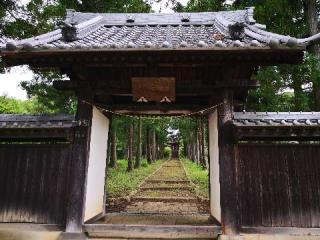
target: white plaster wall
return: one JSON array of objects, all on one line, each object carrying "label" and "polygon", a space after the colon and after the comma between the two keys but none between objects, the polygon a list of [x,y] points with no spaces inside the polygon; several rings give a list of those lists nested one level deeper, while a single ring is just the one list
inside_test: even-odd
[{"label": "white plaster wall", "polygon": [[210,169],[210,212],[213,217],[219,221],[221,221],[221,214],[220,195],[220,191],[219,168],[219,158],[218,135],[218,114],[216,109],[212,114],[210,114],[208,119],[209,123],[209,147]]},{"label": "white plaster wall", "polygon": [[98,109],[94,107],[93,110],[91,136],[89,158],[87,184],[85,208],[85,213],[84,222],[96,216],[104,211],[104,194],[105,179],[106,163],[107,147],[109,127],[109,119],[102,114]]}]

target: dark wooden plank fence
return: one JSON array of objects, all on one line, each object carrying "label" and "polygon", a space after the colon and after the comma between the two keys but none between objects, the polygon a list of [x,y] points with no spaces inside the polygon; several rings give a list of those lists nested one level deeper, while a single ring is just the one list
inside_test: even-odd
[{"label": "dark wooden plank fence", "polygon": [[19,222],[34,223],[57,224],[64,224],[66,211],[66,202],[68,190],[68,178],[70,166],[70,155],[71,144],[59,144],[55,143],[49,144],[0,144],[0,222]]},{"label": "dark wooden plank fence", "polygon": [[239,225],[258,227],[263,226],[270,227],[274,226],[279,227],[301,227],[305,228],[316,227],[320,227],[320,145],[311,144],[307,145],[293,144],[238,144],[236,153],[237,159],[237,167],[238,206],[240,214]]}]

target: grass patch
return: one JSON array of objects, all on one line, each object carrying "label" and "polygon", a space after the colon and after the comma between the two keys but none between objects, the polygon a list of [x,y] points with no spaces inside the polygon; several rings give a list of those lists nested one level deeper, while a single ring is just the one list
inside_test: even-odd
[{"label": "grass patch", "polygon": [[197,196],[201,196],[207,198],[209,198],[209,175],[208,170],[204,169],[200,166],[190,160],[186,159],[181,160],[185,168],[188,178],[196,185],[195,192]]},{"label": "grass patch", "polygon": [[142,160],[141,167],[130,172],[127,172],[127,160],[117,160],[117,168],[114,169],[109,167],[107,175],[108,176],[107,181],[107,185],[108,197],[123,197],[129,195],[132,191],[136,189],[142,181],[160,167],[160,165],[166,160],[159,160],[149,165],[146,160]]}]

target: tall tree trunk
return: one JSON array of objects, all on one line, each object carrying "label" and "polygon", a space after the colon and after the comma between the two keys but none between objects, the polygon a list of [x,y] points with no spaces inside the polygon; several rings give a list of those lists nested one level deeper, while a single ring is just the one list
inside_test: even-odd
[{"label": "tall tree trunk", "polygon": [[161,155],[161,147],[159,142],[160,142],[157,134],[156,136],[156,159],[161,159],[162,158]]},{"label": "tall tree trunk", "polygon": [[204,125],[203,118],[201,118],[199,119],[200,123],[200,165],[204,168],[206,168],[205,153],[205,140]]},{"label": "tall tree trunk", "polygon": [[[313,35],[318,33],[319,32],[318,25],[318,17],[317,4],[317,0],[304,0],[304,9],[308,31],[309,35]],[[313,93],[315,104],[315,110],[319,111],[320,109],[320,81],[317,79],[316,83],[314,79],[313,84]],[[315,44],[311,46],[310,46],[308,50],[308,52],[315,55],[318,59],[319,62],[320,60],[320,44]]]},{"label": "tall tree trunk", "polygon": [[187,142],[183,139],[183,153],[184,157],[188,158],[188,146]]},{"label": "tall tree trunk", "polygon": [[194,162],[197,164],[198,164],[198,138],[196,137],[193,142],[192,147],[192,153],[193,157],[192,157]]},{"label": "tall tree trunk", "polygon": [[202,138],[201,135],[201,120],[199,117],[197,120],[197,163],[198,165],[202,165],[201,162],[202,158],[201,143]]},{"label": "tall tree trunk", "polygon": [[[111,148],[112,144],[111,141],[112,143],[111,138],[112,134],[112,130],[110,129],[108,136],[108,140],[106,141],[108,141],[107,146],[108,146],[107,150],[106,165],[106,166],[110,167],[109,166],[111,159]],[[111,124],[110,125],[111,127]]]},{"label": "tall tree trunk", "polygon": [[128,164],[127,171],[129,172],[133,170],[133,148],[134,128],[133,123],[130,123],[129,135],[128,144]]},{"label": "tall tree trunk", "polygon": [[138,126],[138,130],[137,147],[135,163],[134,167],[136,168],[140,168],[141,164],[142,147],[142,121],[141,117],[139,117]]},{"label": "tall tree trunk", "polygon": [[[318,17],[317,4],[317,0],[304,0],[304,8],[306,21],[308,30],[308,34],[311,36],[316,34],[319,32],[318,25]],[[308,50],[308,51],[318,56],[320,55],[320,44],[313,44]]]},{"label": "tall tree trunk", "polygon": [[112,168],[115,168],[116,166],[117,159],[116,148],[116,131],[117,130],[113,129],[111,131],[111,155],[110,162],[109,166]]},{"label": "tall tree trunk", "polygon": [[188,143],[188,154],[187,158],[191,160],[192,160],[191,145],[192,147],[191,143]]},{"label": "tall tree trunk", "polygon": [[152,146],[151,144],[152,148],[152,161],[155,162],[157,157],[156,154],[156,133],[155,129],[152,129]]},{"label": "tall tree trunk", "polygon": [[147,153],[146,152],[147,156],[147,160],[148,164],[151,164],[152,162],[152,151],[151,142],[152,144],[151,137],[151,130],[149,126],[147,129]]},{"label": "tall tree trunk", "polygon": [[291,76],[292,82],[292,87],[294,91],[294,109],[290,109],[290,110],[297,111],[303,111],[305,107],[305,100],[304,102],[305,95],[302,88],[302,80],[301,75],[299,72],[299,68],[296,66],[291,67],[290,65]]}]

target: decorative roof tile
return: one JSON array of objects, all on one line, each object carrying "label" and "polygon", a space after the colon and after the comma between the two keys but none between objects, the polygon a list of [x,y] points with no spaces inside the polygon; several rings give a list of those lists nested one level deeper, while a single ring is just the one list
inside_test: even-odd
[{"label": "decorative roof tile", "polygon": [[58,128],[69,128],[75,125],[74,118],[74,116],[70,115],[59,115],[55,116],[37,115],[30,115],[10,114],[0,114],[0,130],[3,129],[19,129],[24,128],[22,129],[39,128],[45,129]]},{"label": "decorative roof tile", "polygon": [[291,126],[311,126],[320,127],[320,112],[278,112],[280,113],[274,112],[259,112],[255,113],[251,112],[245,113],[247,112],[235,112],[233,118],[233,124],[238,127],[268,127]]},{"label": "decorative roof tile", "polygon": [[257,24],[253,17],[253,8],[248,8],[244,10],[215,12],[189,13],[157,14],[155,13],[134,13],[130,14],[120,13],[82,13],[72,10],[68,10],[66,19],[57,30],[32,38],[16,41],[0,41],[0,49],[11,51],[17,50],[29,51],[33,49],[44,50],[70,50],[107,48],[114,49],[129,48],[142,50],[148,48],[152,48],[156,49],[167,48],[177,49],[182,48],[255,48],[271,48],[304,46],[312,42],[320,39],[320,34],[311,37],[306,39],[298,39],[265,31],[265,25]]}]

